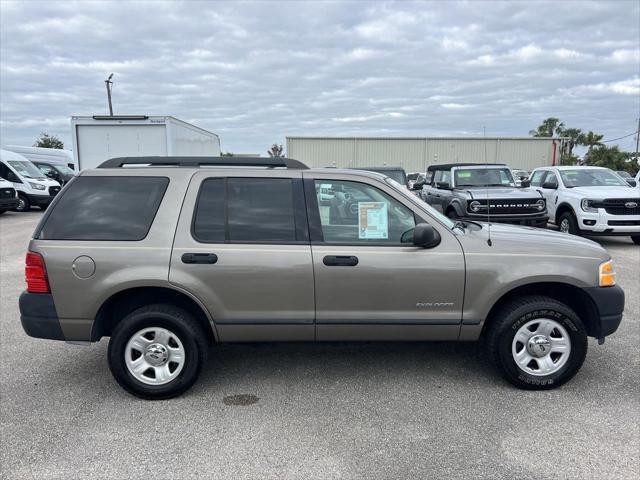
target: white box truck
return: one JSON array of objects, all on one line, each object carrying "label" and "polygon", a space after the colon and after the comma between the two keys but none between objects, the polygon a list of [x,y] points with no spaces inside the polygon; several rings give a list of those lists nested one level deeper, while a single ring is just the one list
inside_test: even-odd
[{"label": "white box truck", "polygon": [[131,156],[220,156],[220,143],[218,135],[170,116],[74,116],[70,119],[74,158],[79,170],[96,167],[104,161],[114,157]]}]

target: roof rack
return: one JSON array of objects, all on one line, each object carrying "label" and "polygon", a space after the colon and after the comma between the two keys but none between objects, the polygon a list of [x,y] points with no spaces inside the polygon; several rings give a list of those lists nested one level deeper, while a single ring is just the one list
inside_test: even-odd
[{"label": "roof rack", "polygon": [[454,167],[480,166],[507,166],[503,163],[450,163],[448,164],[433,164],[428,166],[427,171],[448,170]]},{"label": "roof rack", "polygon": [[153,156],[146,157],[121,157],[109,159],[98,166],[98,168],[120,168],[126,165],[170,166],[183,167],[222,166],[263,167],[272,168],[281,167],[291,169],[309,169],[305,164],[297,160],[280,157],[263,158],[259,157],[200,157],[196,156],[190,157],[177,157],[169,156],[165,157]]}]

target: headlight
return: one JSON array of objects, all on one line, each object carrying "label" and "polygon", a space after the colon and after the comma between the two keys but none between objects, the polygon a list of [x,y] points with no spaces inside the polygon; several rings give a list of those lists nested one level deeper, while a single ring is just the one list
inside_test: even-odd
[{"label": "headlight", "polygon": [[599,265],[599,286],[602,287],[614,286],[616,283],[616,274],[615,269],[613,265],[613,260],[608,261],[603,263]]},{"label": "headlight", "polygon": [[582,199],[581,203],[581,207],[583,211],[588,212],[592,212],[597,213],[597,208],[593,207],[593,205],[595,201],[593,200],[586,199]]},{"label": "headlight", "polygon": [[480,210],[481,206],[480,202],[476,201],[472,201],[469,205],[469,209],[474,212],[478,212]]},{"label": "headlight", "polygon": [[28,182],[31,187],[32,188],[36,190],[45,190],[46,188],[45,186],[40,184],[29,182]]},{"label": "headlight", "polygon": [[541,199],[537,201],[535,205],[536,205],[537,210],[542,211],[544,210],[546,205],[544,200]]}]

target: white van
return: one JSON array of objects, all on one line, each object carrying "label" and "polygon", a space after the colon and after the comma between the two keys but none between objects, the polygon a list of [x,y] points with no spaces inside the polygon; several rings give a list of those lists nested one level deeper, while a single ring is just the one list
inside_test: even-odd
[{"label": "white van", "polygon": [[15,209],[18,205],[18,198],[16,190],[14,188],[12,183],[7,181],[0,177],[0,215],[6,212],[6,211]]},{"label": "white van", "polygon": [[73,152],[69,150],[28,146],[10,145],[6,145],[1,148],[24,156],[28,160],[34,163],[38,162],[62,164],[73,170],[77,171],[74,160]]},{"label": "white van", "polygon": [[61,186],[57,181],[49,179],[32,163],[23,156],[19,154],[5,150],[0,150],[0,177],[4,178],[8,181],[12,183],[18,194],[19,202],[16,211],[27,211],[33,206],[38,206],[44,210],[60,190]]}]

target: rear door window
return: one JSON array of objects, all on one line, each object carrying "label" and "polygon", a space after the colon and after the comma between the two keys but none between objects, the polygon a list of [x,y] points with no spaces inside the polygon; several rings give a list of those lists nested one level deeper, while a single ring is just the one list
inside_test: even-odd
[{"label": "rear door window", "polygon": [[285,178],[212,178],[204,181],[201,187],[194,218],[193,235],[196,240],[205,243],[288,243],[303,240],[297,232],[296,217],[294,205],[293,179]]},{"label": "rear door window", "polygon": [[169,182],[167,177],[125,177],[83,176],[76,179],[68,185],[47,216],[35,238],[46,240],[138,241],[145,238],[155,217]]}]

